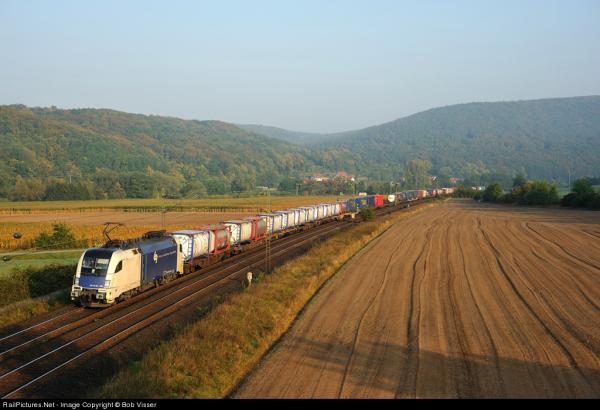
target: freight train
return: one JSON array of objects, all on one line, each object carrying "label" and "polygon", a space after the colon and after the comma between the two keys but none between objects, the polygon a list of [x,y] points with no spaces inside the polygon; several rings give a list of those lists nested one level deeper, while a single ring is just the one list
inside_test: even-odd
[{"label": "freight train", "polygon": [[147,233],[140,238],[129,240],[108,240],[103,246],[85,250],[79,260],[71,291],[71,299],[77,305],[89,307],[105,307],[129,298],[152,287],[158,286],[186,274],[191,273],[249,249],[263,244],[266,237],[276,238],[296,231],[308,229],[319,224],[354,216],[362,208],[377,208],[396,203],[415,201],[430,196],[445,195],[452,192],[417,190],[400,192],[389,196],[379,195],[365,196],[332,203],[325,203],[260,214],[242,219],[224,221],[219,224],[171,232],[159,231]]}]

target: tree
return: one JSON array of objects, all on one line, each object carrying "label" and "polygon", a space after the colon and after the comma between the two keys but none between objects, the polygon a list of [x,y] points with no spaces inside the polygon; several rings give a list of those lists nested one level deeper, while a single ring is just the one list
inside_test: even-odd
[{"label": "tree", "polygon": [[513,188],[520,187],[524,187],[527,182],[527,181],[523,174],[519,173],[514,177],[512,186]]},{"label": "tree", "polygon": [[491,183],[486,189],[483,194],[483,201],[488,202],[495,202],[502,196],[503,192],[501,185],[498,183]]},{"label": "tree", "polygon": [[588,177],[584,177],[579,179],[574,182],[572,191],[578,195],[582,196],[586,196],[594,193],[594,190],[591,181],[592,180]]},{"label": "tree", "polygon": [[429,172],[431,168],[431,163],[425,160],[413,159],[406,164],[405,171],[407,183],[410,188],[423,188],[429,186],[430,184]]},{"label": "tree", "polygon": [[559,198],[556,186],[551,184],[546,181],[533,181],[525,194],[519,199],[519,203],[527,205],[549,205],[559,203]]},{"label": "tree", "polygon": [[53,224],[53,232],[51,235],[43,231],[34,241],[34,245],[36,248],[51,249],[67,249],[76,247],[76,241],[75,237],[66,224]]},{"label": "tree", "polygon": [[205,185],[199,181],[195,180],[187,183],[184,187],[182,191],[183,196],[187,198],[201,198],[207,196],[207,190]]},{"label": "tree", "polygon": [[14,189],[10,192],[9,197],[12,201],[38,201],[43,199],[45,194],[45,188],[41,180],[37,179],[26,179],[17,175]]},{"label": "tree", "polygon": [[598,195],[594,190],[591,179],[588,177],[584,177],[575,181],[573,185],[573,193],[575,193],[574,203],[578,206],[589,206],[593,201],[595,196]]}]

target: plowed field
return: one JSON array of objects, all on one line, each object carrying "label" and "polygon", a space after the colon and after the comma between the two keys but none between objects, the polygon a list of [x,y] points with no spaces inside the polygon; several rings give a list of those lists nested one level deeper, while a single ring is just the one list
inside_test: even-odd
[{"label": "plowed field", "polygon": [[290,330],[237,391],[238,397],[300,397],[385,398],[424,397],[428,398],[481,397],[600,397],[600,212],[551,210],[481,205],[470,201],[455,200],[395,225],[352,260],[316,297]]}]

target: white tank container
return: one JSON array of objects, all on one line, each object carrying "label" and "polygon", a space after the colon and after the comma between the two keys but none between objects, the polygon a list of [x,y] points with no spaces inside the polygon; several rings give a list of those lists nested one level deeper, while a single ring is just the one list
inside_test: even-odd
[{"label": "white tank container", "polygon": [[208,231],[187,230],[175,231],[171,234],[182,246],[182,252],[183,260],[187,262],[193,257],[194,258],[205,256],[208,256],[210,251],[210,247],[212,232]]},{"label": "white tank container", "polygon": [[251,241],[252,231],[252,222],[245,220],[234,220],[222,222],[222,224],[229,227],[231,232],[230,241],[231,245],[236,245],[244,243]]}]

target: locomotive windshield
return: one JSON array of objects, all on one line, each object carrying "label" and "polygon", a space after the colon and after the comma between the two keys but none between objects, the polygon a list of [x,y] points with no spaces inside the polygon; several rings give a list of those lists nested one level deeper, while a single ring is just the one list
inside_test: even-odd
[{"label": "locomotive windshield", "polygon": [[92,249],[86,252],[82,261],[81,271],[81,275],[88,276],[106,276],[113,251]]}]

